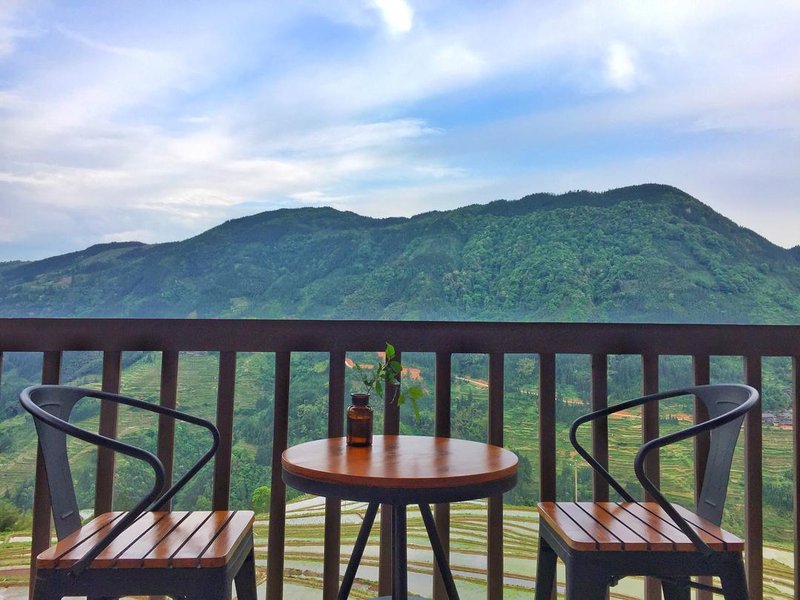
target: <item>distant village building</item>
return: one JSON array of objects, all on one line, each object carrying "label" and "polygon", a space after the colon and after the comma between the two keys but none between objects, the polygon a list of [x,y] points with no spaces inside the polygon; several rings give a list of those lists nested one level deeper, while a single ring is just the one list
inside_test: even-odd
[{"label": "distant village building", "polygon": [[762,413],[762,423],[780,427],[790,427],[793,425],[792,412],[789,408],[772,413]]}]

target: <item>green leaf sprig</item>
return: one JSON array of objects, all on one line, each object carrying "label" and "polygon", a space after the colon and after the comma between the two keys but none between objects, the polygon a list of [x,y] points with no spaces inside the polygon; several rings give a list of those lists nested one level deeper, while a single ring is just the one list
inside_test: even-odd
[{"label": "green leaf sprig", "polygon": [[368,394],[374,391],[376,395],[380,396],[384,394],[385,387],[393,390],[390,401],[396,401],[400,407],[405,403],[406,399],[410,401],[417,421],[421,420],[418,402],[425,394],[425,389],[416,384],[409,386],[405,389],[401,388],[400,379],[403,367],[400,361],[396,359],[396,351],[393,345],[388,342],[386,343],[384,360],[376,363],[374,368],[366,369],[354,361],[353,365],[366,389]]}]

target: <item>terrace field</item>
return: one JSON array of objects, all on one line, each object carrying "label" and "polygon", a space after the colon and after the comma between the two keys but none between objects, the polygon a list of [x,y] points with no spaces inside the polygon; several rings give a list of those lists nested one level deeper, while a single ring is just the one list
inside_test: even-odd
[{"label": "terrace field", "polygon": [[[511,387],[508,375],[505,403],[505,444],[523,457],[519,489],[507,499],[505,534],[506,598],[530,597],[534,581],[538,522],[533,505],[538,494],[538,391],[533,384]],[[239,359],[236,398],[236,425],[232,490],[233,506],[250,507],[253,488],[269,483],[268,450],[271,444],[272,365],[271,356],[241,354]],[[785,508],[768,494],[791,470],[791,432],[767,425],[763,430],[765,493],[765,598],[791,598],[791,508]],[[293,598],[317,598],[321,582],[322,546],[321,507],[318,501],[290,492],[286,555],[286,582]],[[451,535],[454,571],[464,598],[484,597],[485,565],[485,512],[480,503],[466,503],[453,506]],[[301,355],[293,364],[290,428],[290,444],[323,436],[327,377],[325,355]],[[573,412],[585,411],[582,399],[569,384],[559,385],[559,413],[557,417],[557,461],[559,498],[572,498],[576,492],[581,500],[590,498],[589,470],[577,461],[565,434]],[[19,497],[30,493],[29,484],[34,468],[34,445],[32,425],[19,415],[0,424],[14,451],[0,453],[0,496]],[[180,406],[190,412],[213,419],[216,396],[217,358],[214,354],[188,353],[181,355],[178,397]],[[453,395],[453,436],[481,439],[485,434],[487,387],[473,365],[460,373],[454,364]],[[638,414],[626,414],[610,422],[612,472],[633,488],[632,461],[641,436]],[[0,533],[0,586],[25,584],[30,520],[24,518],[14,530]],[[662,481],[672,500],[691,505],[692,447],[684,443],[661,455]],[[429,596],[432,559],[422,523],[417,511],[409,511],[409,557],[411,590]],[[122,388],[126,394],[157,401],[161,362],[157,355],[144,355],[123,371]],[[741,535],[743,525],[742,443],[739,444],[733,470],[724,526]],[[154,445],[154,426],[124,410],[120,412],[119,437]],[[375,597],[377,553],[374,535],[352,598]],[[92,451],[76,445],[71,449],[79,466],[74,472],[82,487],[86,506],[90,506],[94,466]],[[347,561],[364,506],[347,502],[343,510],[342,562]],[[185,507],[208,508],[209,473],[207,469],[176,501]],[[134,467],[121,459],[116,482],[116,502],[122,507],[130,501],[137,479]],[[430,399],[424,400],[421,424],[416,424],[404,408],[402,431],[431,434]],[[662,411],[661,431],[666,433],[683,425],[688,406],[675,406]],[[614,598],[641,598],[641,583],[627,580],[614,589]],[[255,529],[263,561],[268,533],[263,515]],[[67,368],[64,378],[83,385],[96,385],[96,378],[72,376]],[[96,411],[86,408],[84,424],[96,428]],[[195,451],[197,442],[179,435],[178,444]],[[376,430],[380,429],[381,415],[376,406]],[[12,590],[0,591],[0,598],[11,598]],[[179,466],[192,452],[176,457]],[[422,358],[423,378],[427,372]],[[432,388],[432,376],[425,383]]]}]

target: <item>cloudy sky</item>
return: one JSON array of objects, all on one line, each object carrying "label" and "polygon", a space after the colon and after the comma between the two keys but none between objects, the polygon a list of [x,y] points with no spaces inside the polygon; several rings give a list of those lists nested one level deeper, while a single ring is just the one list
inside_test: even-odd
[{"label": "cloudy sky", "polygon": [[796,0],[531,1],[497,0],[263,0],[259,2],[0,0],[0,260],[41,258],[103,242],[129,240],[156,242],[184,239],[230,218],[278,208],[325,205],[373,216],[405,215],[545,191],[603,190],[647,181],[678,186],[727,216],[787,248],[800,243],[800,3]]}]

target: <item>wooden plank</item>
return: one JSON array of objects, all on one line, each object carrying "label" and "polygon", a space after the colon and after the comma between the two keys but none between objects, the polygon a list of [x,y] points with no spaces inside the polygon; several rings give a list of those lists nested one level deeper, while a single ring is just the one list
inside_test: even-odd
[{"label": "wooden plank", "polygon": [[[635,533],[637,537],[646,542],[645,547],[646,550],[660,551],[668,551],[673,549],[674,545],[671,539],[664,535],[658,530],[648,526],[624,508],[624,503],[608,502],[596,503],[599,508],[607,512],[609,516]],[[626,541],[626,549],[630,547]]]},{"label": "wooden plank", "polygon": [[[451,437],[451,418],[452,400],[451,396],[452,364],[452,354],[446,352],[436,353],[435,366],[435,416],[434,423],[435,435],[441,437]],[[441,541],[445,556],[449,559],[450,543],[450,504],[436,504],[434,508],[434,518],[436,529]],[[438,565],[434,560],[433,570],[433,600],[447,600],[447,595]]]},{"label": "wooden plank", "polygon": [[[97,452],[97,462],[94,511],[95,516],[111,511],[113,504],[113,488],[115,464],[115,454],[110,448],[98,447]],[[102,383],[102,390],[107,392],[118,393],[120,388],[121,360],[122,353],[118,351],[103,352]],[[107,402],[101,401],[98,434],[115,440],[117,436],[118,404],[114,402]]]},{"label": "wooden plank", "polygon": [[[607,383],[608,369],[607,356],[603,354],[592,354],[591,359],[591,386],[590,391],[592,412],[606,407],[608,400]],[[608,470],[608,418],[601,418],[591,422],[592,438],[592,447],[591,454],[599,464]],[[593,470],[592,477],[593,499],[597,501],[609,501],[609,485],[600,474]]]},{"label": "wooden plank", "polygon": [[[165,513],[144,513],[123,532],[108,545],[92,563],[92,568],[112,568],[115,564],[117,559],[124,551],[130,545],[148,530],[156,525]],[[83,543],[77,545],[60,557],[57,568],[68,568],[80,560],[100,539],[106,535],[106,530],[87,538]]]},{"label": "wooden plank", "polygon": [[[695,471],[695,502],[698,501],[699,495],[705,475],[705,471],[710,444],[710,437],[708,432],[694,436]],[[692,357],[693,365],[694,385],[708,385],[710,382],[710,359],[708,355],[700,356],[696,355]],[[699,399],[695,398],[694,405],[694,423],[698,424],[707,420],[709,416],[704,404]]]},{"label": "wooden plank", "polygon": [[[158,422],[157,455],[165,470],[165,476],[161,493],[166,492],[173,483],[175,431],[175,420],[165,415],[159,415]],[[160,392],[160,406],[175,409],[177,405],[177,394],[179,353],[175,351],[167,351],[162,353]],[[160,510],[169,510],[172,503],[170,499],[163,505],[156,507]]]},{"label": "wooden plank", "polygon": [[[380,513],[379,560],[378,573],[379,595],[391,595],[393,574],[392,563],[392,550],[391,543],[393,526],[392,507],[382,503]],[[399,431],[399,405],[392,400],[393,390],[388,386],[384,386],[384,418],[383,431],[384,435],[397,435]],[[396,351],[396,360],[403,362],[401,352]],[[397,344],[395,337],[387,336],[393,343]]]},{"label": "wooden plank", "polygon": [[99,539],[96,535],[98,532],[106,528],[125,513],[121,512],[106,513],[95,518],[71,534],[39,554],[37,558],[37,566],[40,568],[52,568],[57,567],[60,557],[85,542],[88,538]]},{"label": "wooden plank", "polygon": [[[335,600],[338,594],[341,554],[341,500],[326,497],[325,502],[325,522],[323,566],[323,600]],[[329,359],[328,406],[328,437],[341,437],[344,433],[344,410],[345,366],[346,352],[342,349],[331,350]]]},{"label": "wooden plank", "polygon": [[[503,510],[502,495],[493,496],[488,499],[487,530],[487,599],[492,600],[502,600],[504,559],[503,552]],[[504,391],[504,356],[501,352],[489,354],[488,443],[502,448],[504,441],[503,431]]]},{"label": "wooden plank", "polygon": [[700,517],[694,513],[678,505],[674,505],[675,508],[682,517],[699,532],[703,532],[700,537],[705,541],[709,541],[713,542],[717,540],[723,543],[723,548],[732,551],[744,551],[744,542],[741,538],[714,524]]},{"label": "wooden plank", "polygon": [[567,542],[569,546],[576,550],[583,551],[590,551],[597,550],[598,545],[597,540],[592,537],[582,528],[565,512],[558,507],[564,503],[547,502],[540,502],[537,506],[541,518],[545,520],[558,535]]},{"label": "wooden plank", "polygon": [[[608,502],[579,502],[568,504],[572,506],[576,506],[584,512],[593,522],[613,536],[614,544],[621,543],[623,550],[634,551],[646,551],[654,549],[654,545],[650,544],[648,531],[636,526],[628,513],[620,509],[616,504]],[[600,550],[608,549],[601,543]],[[595,535],[589,530],[590,534],[597,539]]]},{"label": "wooden plank", "polygon": [[193,521],[188,523],[177,532],[174,540],[169,545],[176,545],[165,558],[159,550],[159,557],[155,564],[176,568],[196,568],[200,566],[202,556],[219,532],[223,530],[235,513],[231,511],[197,511]]},{"label": "wooden plank", "polygon": [[656,531],[662,536],[670,540],[673,544],[673,549],[677,551],[696,549],[691,541],[678,527],[674,525],[669,517],[663,513],[658,505],[652,503],[620,502],[617,504],[635,517],[641,522],[643,527]]},{"label": "wooden plank", "polygon": [[539,437],[540,443],[539,454],[540,496],[543,501],[551,502],[556,500],[556,420],[555,416],[556,396],[556,360],[554,354],[539,354]]},{"label": "wooden plank", "polygon": [[800,356],[800,325],[656,324],[634,323],[548,323],[409,321],[195,319],[4,319],[0,334],[0,347],[3,351],[36,352],[45,350],[202,351],[270,352],[281,351],[326,352],[341,345],[356,351],[379,348],[388,339],[407,352],[427,352],[619,354],[758,356]]},{"label": "wooden plank", "polygon": [[[676,543],[676,550],[682,551],[687,550],[692,551],[696,548],[691,541],[674,523],[669,515],[657,503],[624,503],[623,506],[632,513],[643,519],[648,519],[648,523],[651,527],[656,528]],[[707,521],[678,505],[672,505],[679,513],[692,527],[701,539],[705,543],[715,550],[720,551],[730,550],[738,551],[743,548],[741,539],[734,535]],[[647,514],[654,518],[649,519]]]},{"label": "wooden plank", "polygon": [[[252,528],[254,517],[253,511],[236,511],[216,535],[212,542],[202,555],[200,562],[200,568],[214,568],[223,566],[228,563],[234,551]],[[177,565],[173,559],[173,565]]]},{"label": "wooden plank", "polygon": [[558,502],[557,508],[571,519],[595,541],[597,550],[612,551],[624,550],[623,542],[616,536],[584,510],[580,507],[579,503],[573,502]]},{"label": "wooden plank", "polygon": [[232,445],[234,413],[236,369],[237,356],[236,352],[226,351],[219,354],[219,364],[216,415],[216,423],[220,436],[220,443],[214,459],[214,469],[212,507],[216,510],[227,510],[229,506],[229,498],[231,475]]},{"label": "wooden plank", "polygon": [[[762,468],[763,452],[762,433],[762,404],[759,403],[745,415],[744,442],[745,512],[745,549],[746,559],[745,564],[750,600],[763,600],[763,544],[762,483],[763,477]],[[744,357],[745,382],[762,394],[761,356],[749,355]]]},{"label": "wooden plank", "polygon": [[[648,354],[642,356],[642,378],[643,384],[642,391],[644,395],[656,394],[659,390],[659,359],[657,355]],[[653,402],[643,405],[642,416],[643,429],[642,434],[642,442],[645,443],[659,437],[659,402]],[[657,450],[649,454],[645,462],[645,471],[648,477],[656,487],[660,487],[660,466],[659,453]],[[649,495],[644,498],[650,501]]]},{"label": "wooden plank", "polygon": [[792,435],[793,495],[793,536],[794,542],[793,546],[794,576],[794,597],[800,597],[800,465],[800,418],[800,356],[793,356],[792,361],[792,421],[794,425]]},{"label": "wooden plank", "polygon": [[[694,497],[696,507],[705,476],[708,455],[710,448],[710,432],[704,432],[693,437],[694,455],[694,478],[695,484]],[[694,385],[706,385],[710,383],[710,357],[706,355],[693,355],[692,360]],[[705,406],[699,399],[694,398],[694,423],[698,424],[708,420],[709,416]],[[713,600],[712,592],[705,590],[696,590],[696,600]],[[712,577],[702,576],[697,579],[702,584],[711,586],[713,583]]]},{"label": "wooden plank", "polygon": [[[644,396],[659,392],[659,356],[654,354],[644,354],[642,358],[642,390]],[[645,404],[642,409],[642,438],[643,444],[659,437],[659,414],[660,408],[658,402]],[[660,452],[656,450],[648,455],[645,462],[645,472],[656,487],[660,487]],[[645,577],[645,600],[661,600],[661,581],[652,577]],[[651,494],[645,492],[645,500],[652,500]]]},{"label": "wooden plank", "polygon": [[171,559],[203,525],[212,514],[208,511],[195,511],[191,512],[175,512],[167,513],[152,530],[138,540],[136,544],[128,548],[115,566],[121,568],[129,567],[134,568],[141,566],[146,559],[147,568],[169,568],[172,564]]},{"label": "wooden plank", "polygon": [[281,455],[288,443],[290,374],[291,354],[287,352],[277,352],[275,359],[275,392],[273,426],[273,438],[269,530],[267,564],[267,581],[266,590],[267,600],[281,600],[283,596],[283,581],[285,534],[286,488],[282,478]]}]

